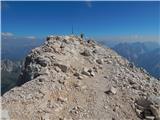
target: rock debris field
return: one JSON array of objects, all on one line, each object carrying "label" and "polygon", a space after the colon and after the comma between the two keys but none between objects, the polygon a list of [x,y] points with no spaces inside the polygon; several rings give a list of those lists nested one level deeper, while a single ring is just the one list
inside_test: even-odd
[{"label": "rock debris field", "polygon": [[112,50],[101,45],[92,40],[85,40],[77,36],[48,36],[43,45],[32,50],[26,57],[24,67],[19,77],[18,86],[10,90],[1,96],[2,110],[2,114],[1,119],[4,120],[74,120],[160,120],[160,82],[151,76],[144,70],[140,68],[137,68],[132,64]]}]

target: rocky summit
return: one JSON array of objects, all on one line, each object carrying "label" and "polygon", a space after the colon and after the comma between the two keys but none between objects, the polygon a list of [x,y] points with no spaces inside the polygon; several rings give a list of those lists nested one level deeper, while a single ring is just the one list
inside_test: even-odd
[{"label": "rocky summit", "polygon": [[160,120],[160,82],[156,79],[152,77],[144,70],[136,67],[125,59],[109,48],[106,48],[92,40],[85,40],[80,37],[71,35],[72,36],[49,36],[43,45],[32,50],[30,54],[26,57],[24,67],[17,83],[18,86],[5,93],[1,98],[2,108],[2,114],[1,119],[14,120]]}]

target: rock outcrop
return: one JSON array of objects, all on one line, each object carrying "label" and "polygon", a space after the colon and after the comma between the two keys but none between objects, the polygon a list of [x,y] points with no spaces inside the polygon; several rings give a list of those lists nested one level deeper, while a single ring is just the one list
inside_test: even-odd
[{"label": "rock outcrop", "polygon": [[92,120],[139,120],[143,119],[148,120],[160,120],[160,82],[151,76],[142,69],[137,68],[112,50],[104,47],[91,40],[86,41],[76,36],[49,36],[43,45],[32,50],[30,54],[26,58],[24,68],[18,82],[19,86],[12,89],[3,95],[1,99],[2,103],[2,111],[3,113],[2,118],[8,118],[16,120]]}]

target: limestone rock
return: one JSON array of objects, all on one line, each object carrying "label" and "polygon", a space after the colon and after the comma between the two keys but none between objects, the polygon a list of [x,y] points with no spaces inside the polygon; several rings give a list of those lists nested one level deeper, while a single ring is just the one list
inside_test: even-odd
[{"label": "limestone rock", "polygon": [[150,108],[152,112],[156,119],[156,120],[160,120],[160,106],[152,105],[150,105]]},{"label": "limestone rock", "polygon": [[110,87],[108,91],[104,92],[108,94],[113,94],[114,96],[117,92],[117,89],[114,87]]},{"label": "limestone rock", "polygon": [[44,113],[46,114],[42,116],[41,119],[42,120],[49,120],[50,118],[49,119],[49,114],[48,113]]},{"label": "limestone rock", "polygon": [[98,59],[95,61],[99,64],[103,64],[103,59]]},{"label": "limestone rock", "polygon": [[61,102],[66,102],[67,100],[67,98],[62,97],[58,97],[58,99],[57,100]]},{"label": "limestone rock", "polygon": [[82,74],[89,76],[90,76],[89,69],[85,67],[82,69]]},{"label": "limestone rock", "polygon": [[2,111],[1,109],[1,114],[0,119],[3,120],[10,120],[9,114],[8,111],[3,109]]},{"label": "limestone rock", "polygon": [[95,76],[95,74],[92,70],[90,73],[91,76]]},{"label": "limestone rock", "polygon": [[87,49],[85,49],[81,54],[85,56],[91,56],[91,52]]},{"label": "limestone rock", "polygon": [[154,120],[156,118],[153,116],[145,116],[145,119],[148,120]]},{"label": "limestone rock", "polygon": [[37,63],[44,67],[45,67],[50,63],[50,59],[43,57],[39,56],[39,58],[38,56],[36,60],[37,62]]},{"label": "limestone rock", "polygon": [[55,63],[54,65],[59,67],[61,70],[62,71],[66,73],[69,69],[69,65],[67,65],[59,63]]},{"label": "limestone rock", "polygon": [[88,41],[74,35],[66,36],[57,36],[49,35],[43,45],[32,50],[30,54],[26,57],[22,72],[19,78],[17,87],[15,87],[4,94],[1,98],[2,107],[4,111],[2,111],[3,116],[0,118],[9,118],[15,120],[56,120],[62,119],[83,120],[129,120],[159,120],[160,116],[159,106],[160,100],[159,98],[160,94],[160,82],[135,66],[124,59],[115,52],[109,48],[106,48],[90,40]]}]

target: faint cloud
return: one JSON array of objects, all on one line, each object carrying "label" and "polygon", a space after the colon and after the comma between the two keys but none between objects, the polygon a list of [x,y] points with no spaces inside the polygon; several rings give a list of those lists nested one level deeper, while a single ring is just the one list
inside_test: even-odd
[{"label": "faint cloud", "polygon": [[3,32],[1,33],[2,39],[9,39],[7,38],[14,40],[18,39],[25,40],[33,40],[38,39],[34,36],[17,36],[10,32]]},{"label": "faint cloud", "polygon": [[35,40],[33,39],[36,39],[36,37],[34,36],[28,36],[24,38]]},{"label": "faint cloud", "polygon": [[92,4],[91,0],[85,0],[85,2],[87,6],[87,7],[92,8]]},{"label": "faint cloud", "polygon": [[1,35],[5,37],[9,37],[15,35],[13,33],[7,32],[2,32]]}]

